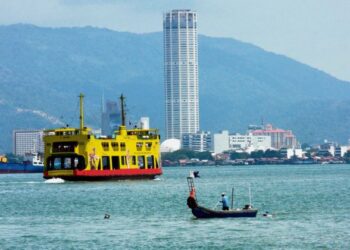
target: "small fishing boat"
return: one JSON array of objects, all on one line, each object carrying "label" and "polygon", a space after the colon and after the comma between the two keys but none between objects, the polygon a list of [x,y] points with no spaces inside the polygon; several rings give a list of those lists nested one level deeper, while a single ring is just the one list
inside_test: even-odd
[{"label": "small fishing boat", "polygon": [[191,210],[193,215],[198,218],[212,218],[245,217],[256,217],[258,210],[252,207],[251,202],[250,200],[250,204],[246,205],[242,208],[233,208],[233,196],[234,190],[232,187],[232,191],[231,208],[228,210],[219,210],[211,209],[201,206],[198,205],[196,196],[196,192],[194,184],[194,178],[190,176],[191,177],[187,177],[187,180],[190,194],[187,200],[187,204],[188,206]]}]

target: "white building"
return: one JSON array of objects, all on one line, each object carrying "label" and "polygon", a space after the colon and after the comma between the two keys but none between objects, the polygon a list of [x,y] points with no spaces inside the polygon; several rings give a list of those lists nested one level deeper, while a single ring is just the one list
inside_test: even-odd
[{"label": "white building", "polygon": [[337,145],[335,144],[337,143],[332,142],[328,142],[326,139],[323,145],[322,143],[320,146],[320,150],[319,148],[318,154],[322,156],[326,156],[328,155],[335,156],[335,149]]},{"label": "white building", "polygon": [[13,154],[18,155],[25,156],[26,154],[37,153],[37,152],[42,153],[44,152],[43,134],[43,130],[14,130],[13,133]]},{"label": "white building", "polygon": [[347,146],[337,146],[336,148],[335,146],[334,152],[334,156],[337,157],[344,157],[345,153],[349,150],[349,147]]},{"label": "white building", "polygon": [[238,134],[234,134],[229,136],[229,149],[232,150],[241,150],[250,153],[253,151],[261,150],[266,151],[266,150],[271,148],[271,136],[261,135],[256,135],[248,134],[244,135]]},{"label": "white building", "polygon": [[292,148],[282,148],[280,151],[283,157],[287,158],[288,159],[292,159],[290,158],[295,157],[302,158],[304,153],[303,153],[302,149]]},{"label": "white building", "polygon": [[246,135],[236,134],[229,134],[229,132],[225,130],[218,134],[213,134],[212,145],[212,150],[215,154],[230,150],[235,151],[243,151],[249,153],[253,151],[260,150],[264,151],[271,148],[271,136],[262,135],[244,134]]},{"label": "white building", "polygon": [[188,10],[173,10],[164,14],[163,21],[164,49],[164,74],[166,117],[166,138],[172,138],[181,139],[183,134],[188,133],[195,133],[199,131],[199,103],[198,80],[198,51],[197,18],[196,12]]},{"label": "white building", "polygon": [[214,154],[222,153],[223,152],[229,150],[229,132],[226,130],[224,130],[220,132],[222,133],[213,134],[212,139],[212,144],[211,148]]},{"label": "white building", "polygon": [[201,131],[203,132],[199,132],[191,134],[183,134],[181,144],[182,142],[182,148],[187,149],[193,150],[194,151],[201,152],[210,151],[211,149],[211,136],[210,132],[205,132]]},{"label": "white building", "polygon": [[139,121],[139,128],[144,129],[149,129],[150,127],[150,121],[149,117],[141,117]]}]

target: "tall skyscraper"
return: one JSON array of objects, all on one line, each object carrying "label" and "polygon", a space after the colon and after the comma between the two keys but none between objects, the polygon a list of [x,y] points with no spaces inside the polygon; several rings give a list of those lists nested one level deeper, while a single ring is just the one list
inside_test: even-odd
[{"label": "tall skyscraper", "polygon": [[196,13],[190,10],[173,10],[164,14],[163,21],[164,47],[164,75],[166,115],[166,137],[171,138],[182,139],[182,135],[188,133],[195,133],[199,131],[199,107],[198,74],[198,46],[197,23],[197,17]]},{"label": "tall skyscraper", "polygon": [[102,100],[102,106],[101,127],[101,131],[102,135],[110,136],[115,132],[113,131],[118,130],[119,126],[121,123],[121,118],[120,111],[118,105],[118,103],[113,101],[108,101],[104,104]]}]

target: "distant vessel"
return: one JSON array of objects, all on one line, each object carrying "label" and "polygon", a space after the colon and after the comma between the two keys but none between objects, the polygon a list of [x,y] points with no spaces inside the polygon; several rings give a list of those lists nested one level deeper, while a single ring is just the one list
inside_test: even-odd
[{"label": "distant vessel", "polygon": [[0,163],[0,174],[9,173],[42,173],[43,171],[44,165],[38,153],[33,153],[26,157],[27,159],[24,161],[20,163],[8,162],[6,158],[2,156]]},{"label": "distant vessel", "polygon": [[160,155],[160,136],[157,129],[139,128],[127,129],[125,124],[124,97],[120,96],[121,105],[122,124],[112,137],[95,137],[90,128],[84,127],[83,95],[81,93],[80,98],[80,128],[71,128],[67,127],[44,131],[45,154],[44,155],[45,162],[44,173],[44,178],[48,179],[53,178],[61,178],[67,180],[95,180],[118,179],[152,179],[156,176],[162,174]]}]

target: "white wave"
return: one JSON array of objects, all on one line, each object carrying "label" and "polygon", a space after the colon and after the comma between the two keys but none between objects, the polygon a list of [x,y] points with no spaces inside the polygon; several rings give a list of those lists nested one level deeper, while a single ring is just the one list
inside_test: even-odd
[{"label": "white wave", "polygon": [[60,178],[59,178],[53,178],[43,181],[48,184],[58,184],[66,182],[62,179]]},{"label": "white wave", "polygon": [[162,179],[158,177],[156,177],[152,180],[156,181],[160,181]]}]

